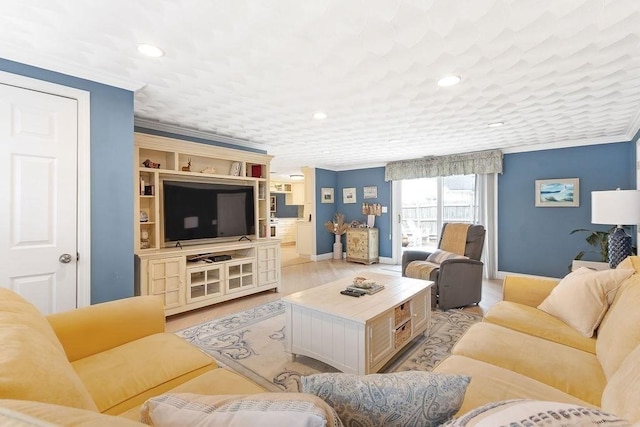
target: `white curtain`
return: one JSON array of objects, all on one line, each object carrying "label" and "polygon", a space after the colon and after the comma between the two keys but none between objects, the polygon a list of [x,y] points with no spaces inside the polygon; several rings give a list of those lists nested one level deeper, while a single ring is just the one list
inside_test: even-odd
[{"label": "white curtain", "polygon": [[483,274],[486,279],[497,279],[497,177],[496,173],[488,174],[476,174],[476,188],[475,195],[478,208],[477,217],[477,222],[485,226],[486,232],[482,260],[484,264],[484,269]]}]

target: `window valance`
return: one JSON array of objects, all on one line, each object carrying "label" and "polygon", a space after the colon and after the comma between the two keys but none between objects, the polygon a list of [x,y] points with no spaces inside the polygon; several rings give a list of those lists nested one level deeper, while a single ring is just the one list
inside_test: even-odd
[{"label": "window valance", "polygon": [[385,181],[407,179],[413,179],[443,176],[477,174],[502,173],[502,159],[503,155],[500,150],[489,150],[480,152],[423,158],[417,159],[398,161],[388,163],[385,168]]}]

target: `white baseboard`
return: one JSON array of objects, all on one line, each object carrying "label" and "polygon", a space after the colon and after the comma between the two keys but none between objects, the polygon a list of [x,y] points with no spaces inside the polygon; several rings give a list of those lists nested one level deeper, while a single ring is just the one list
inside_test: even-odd
[{"label": "white baseboard", "polygon": [[519,276],[536,278],[549,279],[557,279],[559,278],[553,277],[536,275],[520,273],[503,271],[497,271],[497,279],[503,279],[507,276]]},{"label": "white baseboard", "polygon": [[[311,258],[312,261],[328,260],[333,259],[333,252],[329,253],[328,253],[317,255],[312,255]],[[343,257],[344,259],[344,255],[343,253]]]},{"label": "white baseboard", "polygon": [[[331,252],[332,253],[328,253],[317,255],[313,255],[309,258],[313,261],[329,260],[333,259],[333,253]],[[392,258],[388,257],[379,257],[379,263],[382,264],[395,264],[395,263]],[[343,253],[343,259],[346,258],[346,253]]]}]

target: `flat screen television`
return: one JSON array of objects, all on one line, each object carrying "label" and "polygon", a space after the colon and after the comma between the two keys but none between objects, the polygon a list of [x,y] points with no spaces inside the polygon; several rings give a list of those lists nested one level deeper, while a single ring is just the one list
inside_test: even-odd
[{"label": "flat screen television", "polygon": [[220,183],[203,183],[172,181],[164,180],[163,187],[164,242],[181,242],[208,239],[240,237],[255,234],[255,213],[254,186]]}]

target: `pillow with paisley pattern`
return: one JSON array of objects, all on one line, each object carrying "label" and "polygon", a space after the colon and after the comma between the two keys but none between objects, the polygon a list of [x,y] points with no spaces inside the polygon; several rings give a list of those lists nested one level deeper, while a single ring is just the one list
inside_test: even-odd
[{"label": "pillow with paisley pattern", "polygon": [[345,426],[355,426],[364,427],[371,426],[400,427],[427,426],[438,426],[447,421],[458,411],[463,401],[466,389],[470,380],[469,376],[444,374],[421,371],[407,371],[385,374],[358,375],[339,373],[322,373],[301,377],[301,392],[313,394],[321,398],[335,410]]}]

